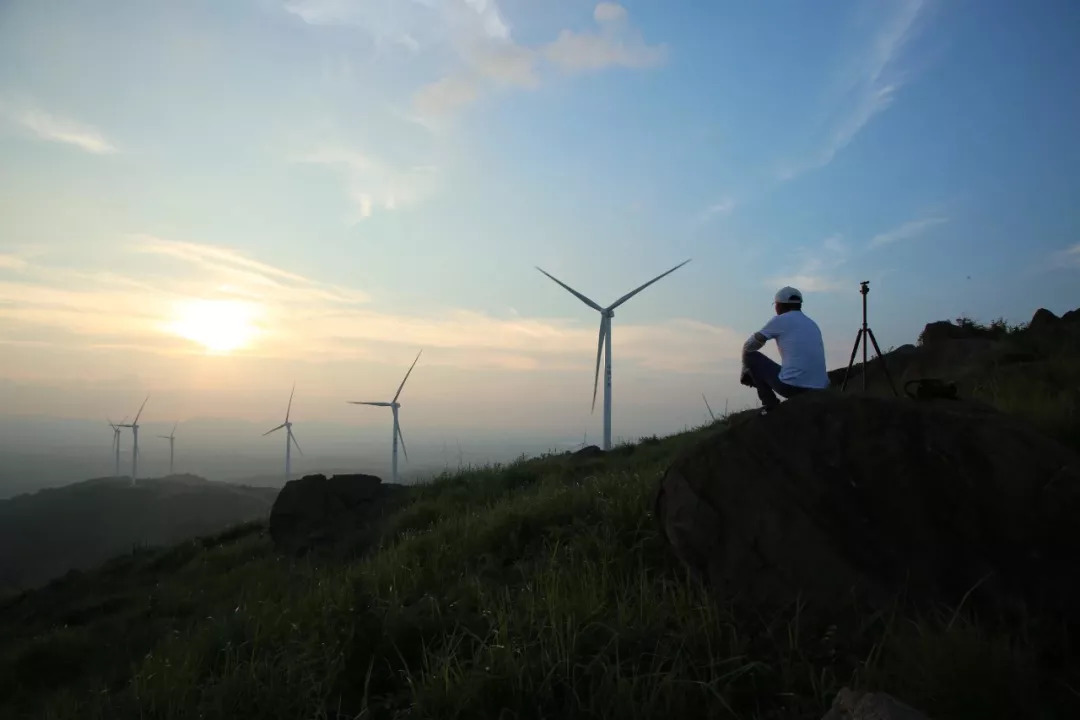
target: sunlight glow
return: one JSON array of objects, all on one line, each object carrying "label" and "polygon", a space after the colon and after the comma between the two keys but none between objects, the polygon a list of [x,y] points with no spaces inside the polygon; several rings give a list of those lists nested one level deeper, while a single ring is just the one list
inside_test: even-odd
[{"label": "sunlight glow", "polygon": [[171,331],[180,336],[202,345],[208,352],[225,354],[248,346],[257,334],[257,330],[253,321],[255,314],[252,304],[231,300],[199,300],[186,301],[178,305],[176,312],[177,318],[169,327]]}]

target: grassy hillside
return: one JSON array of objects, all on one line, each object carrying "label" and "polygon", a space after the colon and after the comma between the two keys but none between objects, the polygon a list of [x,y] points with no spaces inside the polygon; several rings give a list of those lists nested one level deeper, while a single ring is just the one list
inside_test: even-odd
[{"label": "grassy hillside", "polygon": [[[224,534],[163,549],[140,549],[0,604],[0,716],[64,718],[681,718],[820,718],[840,686],[846,684],[888,691],[940,720],[948,718],[1060,718],[1080,716],[1080,669],[1065,635],[1033,618],[1020,634],[995,634],[954,607],[920,618],[891,607],[839,607],[832,627],[821,629],[798,602],[769,615],[712,599],[671,559],[650,513],[657,479],[679,449],[753,416],[739,414],[690,433],[621,447],[603,457],[554,456],[447,475],[416,489],[413,503],[393,516],[379,546],[365,559],[350,563],[291,559],[275,554],[262,521],[239,526]],[[1070,389],[1002,376],[997,378],[999,399],[1026,392],[1049,402]],[[1053,417],[1035,400],[1008,407],[1038,417]]]},{"label": "grassy hillside", "polygon": [[194,476],[180,475],[159,479],[143,479],[133,486],[128,478],[102,478],[0,500],[0,591],[32,587],[73,569],[84,569],[98,565],[117,554],[130,551],[133,545],[161,545],[219,531],[235,524],[267,516],[278,489],[241,486],[212,482]]}]

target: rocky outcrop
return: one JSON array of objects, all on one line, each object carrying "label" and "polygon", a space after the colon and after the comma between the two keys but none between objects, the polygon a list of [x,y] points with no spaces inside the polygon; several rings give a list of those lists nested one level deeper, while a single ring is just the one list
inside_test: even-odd
[{"label": "rocky outcrop", "polygon": [[853,592],[878,606],[902,592],[913,601],[957,605],[970,589],[966,604],[1003,609],[1022,598],[1032,612],[1078,613],[1073,599],[1080,588],[1080,524],[1080,456],[1021,423],[978,403],[951,401],[922,402],[827,392],[795,397],[764,417],[755,415],[681,453],[662,477],[656,498],[655,513],[675,554],[702,576],[716,591],[764,604],[790,602],[799,592],[807,602],[825,608],[851,601]]},{"label": "rocky outcrop", "polygon": [[930,718],[918,710],[898,700],[887,693],[855,691],[843,686],[836,696],[829,712],[821,720],[930,720]]},{"label": "rocky outcrop", "polygon": [[362,552],[377,538],[380,521],[388,511],[397,507],[407,494],[404,485],[384,484],[378,476],[359,474],[335,475],[329,478],[319,473],[287,482],[270,509],[269,532],[276,548],[284,552],[300,555],[315,551],[347,556]]}]

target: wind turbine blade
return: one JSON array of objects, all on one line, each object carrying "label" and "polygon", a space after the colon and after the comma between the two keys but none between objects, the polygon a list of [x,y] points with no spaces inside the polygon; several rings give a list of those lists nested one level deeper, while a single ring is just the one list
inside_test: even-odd
[{"label": "wind turbine blade", "polygon": [[140,417],[144,407],[149,398],[148,394],[143,403],[140,407],[139,411],[133,421],[133,424],[137,424],[138,418]]},{"label": "wind turbine blade", "polygon": [[397,425],[397,430],[398,436],[402,446],[402,450],[405,458],[407,461],[408,456],[403,435],[401,431],[400,422]]},{"label": "wind turbine blade", "polygon": [[592,406],[591,410],[594,411],[598,386],[598,382],[601,358],[608,326],[609,319],[605,314],[601,319],[598,341],[597,357],[596,362],[596,368],[594,378],[594,389],[592,401]]},{"label": "wind turbine blade", "polygon": [[265,436],[282,428],[286,426],[283,422],[283,424],[276,427],[270,430],[263,434],[263,436]]},{"label": "wind turbine blade", "polygon": [[581,293],[575,290],[548,273],[538,266],[536,266],[538,270],[544,274],[578,298],[587,305],[598,311],[602,312],[603,309],[596,303]]},{"label": "wind turbine blade", "polygon": [[295,446],[298,451],[302,455],[304,454],[300,447],[298,442],[295,437],[290,427],[288,433],[292,442]]},{"label": "wind turbine blade", "polygon": [[690,259],[688,259],[644,284],[622,297],[610,306],[610,309],[614,309],[650,285],[662,278],[678,269],[690,261]]},{"label": "wind turbine blade", "polygon": [[716,419],[714,414],[710,407],[706,397],[705,396],[703,392],[702,396],[704,400],[709,413],[712,418],[713,422]]},{"label": "wind turbine blade", "polygon": [[387,402],[371,402],[351,401],[347,401],[348,404],[353,404],[374,406],[387,407],[391,406],[391,403]]},{"label": "wind turbine blade", "polygon": [[392,402],[396,402],[402,390],[404,385],[412,371],[422,352],[422,349],[421,349],[406,374],[394,397]]},{"label": "wind turbine blade", "polygon": [[170,434],[170,438],[171,437],[175,435],[175,431],[178,425],[178,420],[175,424],[174,422],[174,427],[171,432]]},{"label": "wind turbine blade", "polygon": [[287,408],[287,412],[285,420],[287,423],[289,419],[289,415],[291,411],[291,404],[295,390],[295,383],[294,381],[292,390],[290,394],[289,402]]},{"label": "wind turbine blade", "polygon": [[162,439],[171,439],[170,436],[156,436]]}]

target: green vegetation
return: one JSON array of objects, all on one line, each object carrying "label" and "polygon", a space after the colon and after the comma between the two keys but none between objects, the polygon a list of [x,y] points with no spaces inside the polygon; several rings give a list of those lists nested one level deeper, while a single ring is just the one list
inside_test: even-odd
[{"label": "green vegetation", "polygon": [[[692,718],[821,718],[841,685],[888,691],[938,720],[950,718],[1062,718],[1079,716],[1080,671],[1063,630],[1032,619],[1018,632],[995,631],[957,607],[918,617],[901,608],[840,607],[828,620],[810,616],[794,596],[789,607],[767,612],[714,599],[673,560],[650,513],[658,477],[679,450],[748,417],[737,414],[689,433],[622,446],[603,457],[551,456],[446,475],[414,489],[414,501],[391,517],[377,548],[359,561],[295,560],[275,554],[262,521],[239,526],[227,533],[162,549],[136,549],[89,573],[73,573],[38,591],[0,601],[0,716],[7,718]],[[1010,374],[1005,367],[986,381],[986,397],[1039,423],[1075,422],[1075,406],[1057,406],[1060,395],[1080,387],[1077,356],[1060,355],[1035,376]]]}]

